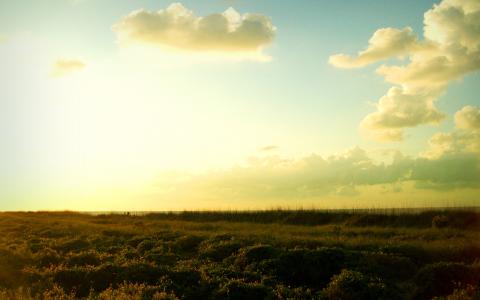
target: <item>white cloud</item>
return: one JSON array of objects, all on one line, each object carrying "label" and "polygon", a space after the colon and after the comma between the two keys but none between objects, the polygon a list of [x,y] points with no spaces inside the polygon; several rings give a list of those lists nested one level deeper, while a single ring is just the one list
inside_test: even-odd
[{"label": "white cloud", "polygon": [[401,30],[389,28],[378,30],[371,39],[368,48],[356,57],[352,57],[342,54],[331,56],[330,62],[339,67],[360,67],[381,60],[403,55],[408,55],[410,61],[405,65],[382,65],[377,69],[377,73],[385,77],[386,81],[397,86],[390,89],[386,95],[381,98],[377,106],[377,111],[370,114],[362,121],[361,127],[373,132],[372,136],[380,140],[398,140],[402,138],[404,128],[417,126],[423,124],[435,124],[442,120],[443,116],[435,107],[435,102],[446,90],[450,82],[461,78],[467,74],[480,69],[480,6],[477,0],[444,0],[426,12],[424,18],[424,40],[417,40],[409,28]]},{"label": "white cloud", "polygon": [[364,50],[358,53],[357,57],[353,57],[343,54],[338,54],[330,57],[329,62],[333,65],[340,68],[355,68],[362,67],[374,62],[396,56],[401,56],[409,53],[418,47],[417,39],[410,27],[407,27],[401,30],[394,28],[383,28],[376,31],[370,39],[368,47]]},{"label": "white cloud", "polygon": [[231,7],[223,13],[217,13],[202,17],[196,16],[193,11],[189,10],[179,3],[173,3],[166,9],[153,12],[142,9],[132,12],[111,27],[117,35],[119,42],[124,45],[139,44],[164,47],[193,52],[215,52],[235,54],[246,52],[261,52],[263,48],[272,42],[276,31],[269,17],[258,14],[247,14],[241,15]]},{"label": "white cloud", "polygon": [[364,118],[360,127],[368,133],[373,132],[375,138],[379,140],[388,141],[397,141],[403,139],[403,128],[408,127],[414,127],[420,124],[430,123],[436,125],[446,117],[434,107],[434,102],[438,96],[439,91],[428,89],[420,90],[416,90],[412,92],[406,91],[399,87],[392,87],[379,101],[377,105],[377,111]]},{"label": "white cloud", "polygon": [[[237,201],[250,201],[259,203],[273,201],[280,204],[284,200],[299,200],[312,199],[321,204],[321,199],[332,199],[332,197],[357,197],[360,190],[380,188],[386,190],[396,190],[405,184],[411,184],[416,188],[438,191],[480,187],[480,157],[471,153],[446,153],[434,158],[419,157],[413,158],[405,156],[398,152],[393,152],[389,163],[377,162],[364,150],[357,147],[340,154],[324,158],[315,154],[298,159],[284,159],[277,156],[262,156],[250,158],[246,164],[228,169],[209,172],[203,174],[167,173],[160,175],[156,187],[156,194],[167,199],[217,200],[224,202],[226,198],[233,203]],[[387,206],[392,204],[382,203]]]},{"label": "white cloud", "polygon": [[455,121],[456,125],[458,128],[470,130],[475,131],[480,130],[480,107],[466,106],[459,111],[455,114]]},{"label": "white cloud", "polygon": [[436,133],[429,141],[430,148],[422,154],[424,157],[431,158],[438,158],[447,154],[459,154],[464,153],[475,154],[480,157],[480,108],[471,106],[466,106],[455,114],[455,129],[449,133]]},{"label": "white cloud", "polygon": [[82,70],[86,67],[86,63],[83,61],[78,59],[66,58],[61,58],[54,62],[54,63],[50,72],[50,76],[55,77],[60,77]]}]

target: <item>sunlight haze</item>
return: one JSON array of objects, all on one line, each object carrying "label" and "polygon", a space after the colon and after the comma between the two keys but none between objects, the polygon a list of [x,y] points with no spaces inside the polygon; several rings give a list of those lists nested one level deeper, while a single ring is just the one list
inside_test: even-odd
[{"label": "sunlight haze", "polygon": [[352,208],[478,206],[480,202],[480,2],[475,0],[399,1],[193,1],[174,2],[161,0],[121,1],[16,0],[0,2],[0,210],[152,211],[290,208]]}]

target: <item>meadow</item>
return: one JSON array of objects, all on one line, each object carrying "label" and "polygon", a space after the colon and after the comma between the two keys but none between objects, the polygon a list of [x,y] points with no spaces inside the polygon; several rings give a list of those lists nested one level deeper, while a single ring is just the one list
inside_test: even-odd
[{"label": "meadow", "polygon": [[466,209],[452,210],[345,211],[289,210],[210,212],[92,214],[68,212],[0,212],[0,299],[331,299],[480,299],[480,211]]}]

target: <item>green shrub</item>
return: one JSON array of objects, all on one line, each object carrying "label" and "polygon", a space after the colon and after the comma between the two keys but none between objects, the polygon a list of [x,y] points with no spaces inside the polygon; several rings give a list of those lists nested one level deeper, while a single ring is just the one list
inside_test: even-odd
[{"label": "green shrub", "polygon": [[68,294],[61,288],[57,286],[52,287],[54,288],[48,290],[43,293],[43,300],[74,300],[76,299],[74,294],[72,293]]},{"label": "green shrub", "polygon": [[143,284],[134,284],[124,283],[115,288],[111,287],[102,292],[97,296],[98,300],[141,300],[145,299],[164,300],[177,300],[174,294],[169,294],[161,290],[160,287],[154,286],[150,286]]},{"label": "green shrub", "polygon": [[55,249],[64,253],[73,252],[78,252],[86,249],[90,246],[89,242],[83,239],[72,239],[74,240],[69,240],[56,246]]},{"label": "green shrub", "polygon": [[101,259],[98,253],[94,251],[85,251],[87,252],[82,252],[69,255],[66,260],[66,265],[69,266],[97,266],[101,264]]},{"label": "green shrub", "polygon": [[246,299],[253,300],[274,299],[274,294],[272,290],[268,287],[258,283],[247,283],[241,280],[231,280],[219,290],[217,295],[219,299],[238,300],[242,300]]},{"label": "green shrub", "polygon": [[174,266],[177,261],[177,256],[173,254],[163,253],[159,253],[151,251],[146,254],[144,258],[147,262],[151,262],[159,266]]},{"label": "green shrub", "polygon": [[209,259],[213,261],[220,261],[228,257],[234,253],[241,248],[241,244],[237,242],[233,241],[221,241],[221,242],[210,244],[208,244],[201,248],[199,257],[205,259]]},{"label": "green shrub", "polygon": [[167,269],[164,267],[142,262],[134,262],[134,261],[127,264],[121,266],[119,276],[120,281],[126,281],[134,283],[143,283],[153,285],[157,283],[160,278],[168,273]]},{"label": "green shrub", "polygon": [[156,246],[156,241],[150,240],[151,239],[146,239],[139,243],[136,248],[139,253],[144,253],[152,249]]},{"label": "green shrub", "polygon": [[415,276],[414,281],[417,287],[414,293],[414,297],[417,299],[430,299],[435,296],[444,296],[452,293],[458,284],[464,285],[471,284],[475,284],[480,278],[477,271],[471,266],[466,265],[462,263],[440,262],[439,263],[431,264],[422,267]]},{"label": "green shrub", "polygon": [[274,293],[275,293],[275,297],[276,299],[287,300],[285,299],[292,300],[315,300],[320,298],[320,295],[317,295],[315,292],[308,288],[299,287],[295,288],[290,288],[283,285],[276,285]]},{"label": "green shrub", "polygon": [[346,258],[346,253],[342,250],[334,248],[322,248],[317,250],[301,249],[290,250],[282,253],[277,258],[263,261],[259,266],[261,271],[277,278],[282,282],[288,285],[297,286],[317,287],[318,288],[325,286],[333,275],[337,273],[344,267]]},{"label": "green shrub", "polygon": [[428,263],[432,260],[432,256],[422,247],[412,245],[404,244],[388,244],[390,245],[380,246],[379,251],[387,254],[391,254],[399,256],[408,258],[416,265],[422,265]]},{"label": "green shrub", "polygon": [[47,248],[35,254],[34,258],[35,264],[36,266],[41,267],[47,267],[60,264],[63,260],[63,257],[62,257],[54,250]]},{"label": "green shrub", "polygon": [[243,268],[250,264],[257,263],[263,260],[271,259],[277,256],[280,252],[279,250],[269,245],[256,245],[252,246],[240,249],[240,250],[235,260],[235,264],[239,267]]},{"label": "green shrub", "polygon": [[450,224],[450,219],[448,216],[444,215],[437,215],[432,218],[432,227],[435,228],[444,228],[449,226]]},{"label": "green shrub", "polygon": [[148,238],[144,236],[135,236],[133,237],[127,241],[127,245],[131,247],[135,248],[142,242],[146,239]]},{"label": "green shrub", "polygon": [[89,294],[90,290],[98,292],[102,291],[111,286],[114,287],[125,281],[131,283],[154,285],[158,283],[159,279],[167,273],[165,269],[145,263],[137,262],[133,262],[125,265],[103,264],[97,267],[74,267],[70,268],[62,266],[51,270],[53,282],[57,284],[67,292],[74,291],[77,296],[84,297]]},{"label": "green shrub", "polygon": [[360,300],[381,299],[385,299],[385,286],[380,279],[366,276],[359,272],[343,269],[340,274],[333,276],[330,282],[323,292],[327,299],[336,300]]},{"label": "green shrub", "polygon": [[100,292],[106,289],[111,286],[116,286],[126,280],[123,276],[125,272],[125,267],[114,264],[103,264],[97,267],[89,267],[84,269],[88,270],[85,276],[85,280],[88,284],[88,289],[96,292]]},{"label": "green shrub", "polygon": [[167,282],[169,282],[167,286],[169,289],[173,290],[178,297],[182,299],[209,299],[215,287],[209,282],[204,280],[200,271],[190,268],[185,267],[181,267],[175,270],[174,270],[169,273]]},{"label": "green shrub", "polygon": [[3,287],[11,288],[21,286],[23,279],[22,269],[29,263],[29,259],[17,253],[10,250],[4,249],[0,249],[0,288]]},{"label": "green shrub", "polygon": [[349,267],[362,273],[379,277],[390,280],[404,281],[413,277],[417,270],[416,265],[408,258],[395,255],[387,254],[380,252],[366,252],[361,255],[354,257],[353,261],[349,263]]},{"label": "green shrub", "polygon": [[[88,276],[91,269],[80,267],[69,268],[63,267],[57,267],[51,271],[53,276],[52,275],[53,282],[65,291],[69,293],[73,292],[79,297],[85,297],[89,294],[90,290],[90,283],[88,280]],[[109,280],[106,277],[105,280]]]},{"label": "green shrub", "polygon": [[40,239],[32,239],[28,241],[28,248],[32,253],[36,253],[44,249],[46,246],[44,243],[44,241]]},{"label": "green shrub", "polygon": [[466,287],[460,288],[456,288],[453,293],[445,297],[434,297],[433,300],[480,300],[480,290],[478,286],[477,287],[472,285],[467,285]]},{"label": "green shrub", "polygon": [[199,236],[193,235],[187,235],[179,238],[175,241],[173,245],[174,251],[177,251],[183,253],[185,252],[190,253],[195,252],[200,244],[204,239],[204,238]]},{"label": "green shrub", "polygon": [[140,254],[138,252],[135,248],[128,247],[124,247],[121,251],[117,256],[117,260],[118,259],[121,261],[127,261],[136,259],[140,258]]}]

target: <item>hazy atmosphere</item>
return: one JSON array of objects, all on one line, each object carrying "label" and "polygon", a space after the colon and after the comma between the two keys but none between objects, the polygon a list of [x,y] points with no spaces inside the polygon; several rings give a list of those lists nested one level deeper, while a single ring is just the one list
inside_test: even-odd
[{"label": "hazy atmosphere", "polygon": [[275,1],[221,0],[172,2],[160,0],[50,0],[38,1],[0,1],[0,210],[150,211],[195,209],[344,208],[479,206],[480,187],[480,2],[476,0],[408,1]]}]

